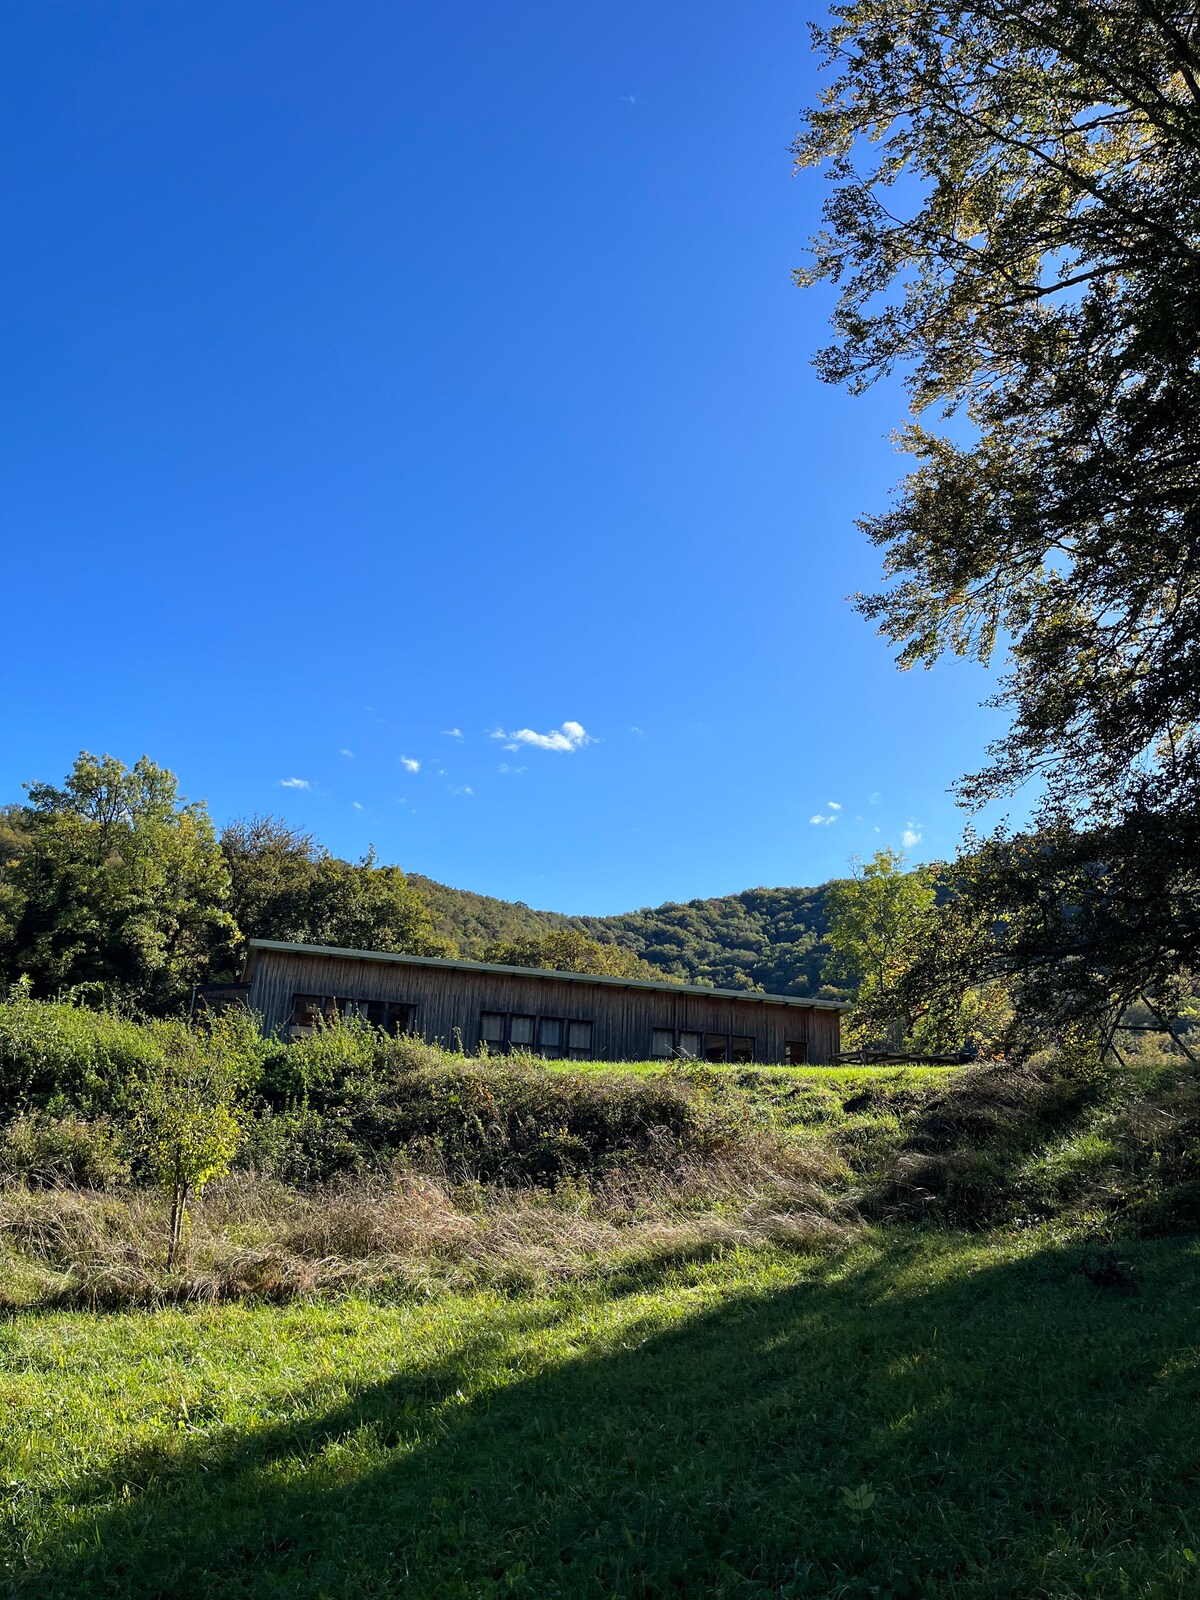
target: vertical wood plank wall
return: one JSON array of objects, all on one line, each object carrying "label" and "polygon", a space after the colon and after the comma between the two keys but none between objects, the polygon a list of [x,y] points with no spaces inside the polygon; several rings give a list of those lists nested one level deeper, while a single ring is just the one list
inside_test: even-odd
[{"label": "vertical wood plank wall", "polygon": [[650,1058],[652,1029],[665,1028],[754,1037],[756,1061],[780,1063],[786,1042],[805,1042],[810,1063],[827,1063],[840,1047],[840,1017],[837,1011],[792,1004],[766,1003],[750,994],[737,999],[558,980],[543,977],[439,968],[302,953],[257,951],[251,979],[250,1007],[262,1017],[265,1032],[274,1033],[288,1027],[295,993],[408,1003],[416,1006],[415,1030],[429,1041],[472,1052],[478,1047],[481,1012],[521,1013],[593,1022],[593,1058],[605,1060],[642,1060]]}]

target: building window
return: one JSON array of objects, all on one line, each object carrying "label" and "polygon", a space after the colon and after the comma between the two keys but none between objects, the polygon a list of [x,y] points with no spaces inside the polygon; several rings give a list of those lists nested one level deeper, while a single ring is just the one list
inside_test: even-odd
[{"label": "building window", "polygon": [[511,1048],[532,1051],[535,1034],[535,1018],[530,1015],[512,1015],[509,1022],[509,1040]]},{"label": "building window", "polygon": [[490,1055],[516,1051],[532,1053],[536,1050],[543,1058],[558,1059],[567,1056],[573,1059],[591,1058],[593,1045],[593,1025],[591,1021],[573,1021],[552,1017],[539,1017],[529,1014],[511,1014],[486,1012],[481,1014],[479,1035],[480,1041]]},{"label": "building window", "polygon": [[802,1065],[807,1063],[808,1057],[808,1046],[807,1041],[787,1041],[785,1045],[784,1054],[785,1063],[789,1065]]},{"label": "building window", "polygon": [[540,1018],[538,1025],[538,1046],[540,1054],[545,1058],[558,1059],[563,1056],[564,1032],[564,1021],[558,1018]]},{"label": "building window", "polygon": [[589,1021],[570,1021],[568,1025],[568,1054],[571,1059],[590,1059],[592,1052],[593,1024]]},{"label": "building window", "polygon": [[722,1034],[703,1034],[698,1031],[657,1028],[652,1030],[651,1043],[651,1056],[655,1059],[683,1058],[690,1059],[702,1059],[716,1063],[734,1062],[741,1063],[753,1062],[755,1054],[755,1042],[752,1036],[730,1036]]},{"label": "building window", "polygon": [[330,1025],[336,1020],[360,1021],[381,1029],[394,1036],[413,1031],[415,1019],[415,1007],[412,1003],[304,994],[296,994],[293,998],[291,1029],[293,1036],[305,1036],[319,1025]]}]

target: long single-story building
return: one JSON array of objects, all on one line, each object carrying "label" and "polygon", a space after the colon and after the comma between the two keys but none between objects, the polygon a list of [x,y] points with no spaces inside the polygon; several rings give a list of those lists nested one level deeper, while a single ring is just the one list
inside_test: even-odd
[{"label": "long single-story building", "polygon": [[610,1061],[689,1057],[715,1062],[826,1063],[839,1051],[841,1003],[753,991],[735,991],[636,978],[598,976],[451,959],[251,939],[240,991],[268,1034],[296,1039],[317,1026],[319,1018],[356,1015],[393,1033],[412,1032],[449,1048],[498,1053],[527,1052],[544,1057]]}]

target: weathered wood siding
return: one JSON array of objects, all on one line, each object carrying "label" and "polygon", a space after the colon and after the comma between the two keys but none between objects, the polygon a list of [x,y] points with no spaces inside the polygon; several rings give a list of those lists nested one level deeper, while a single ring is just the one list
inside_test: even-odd
[{"label": "weathered wood siding", "polygon": [[753,1037],[756,1062],[783,1062],[786,1042],[805,1042],[810,1063],[826,1063],[839,1048],[840,1018],[837,1011],[768,1001],[750,994],[737,999],[557,979],[543,976],[404,965],[377,960],[267,950],[254,952],[249,1006],[261,1016],[266,1033],[284,1032],[289,1024],[295,994],[316,994],[348,999],[402,1002],[416,1006],[415,1030],[429,1041],[474,1053],[480,1041],[480,1017],[483,1012],[517,1013],[593,1022],[593,1058],[603,1060],[643,1060],[650,1057],[652,1029],[666,1028]]}]

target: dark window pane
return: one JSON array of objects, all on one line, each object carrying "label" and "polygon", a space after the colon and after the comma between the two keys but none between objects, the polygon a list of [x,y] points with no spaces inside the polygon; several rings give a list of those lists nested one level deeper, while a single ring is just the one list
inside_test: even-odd
[{"label": "dark window pane", "polygon": [[308,1029],[315,1027],[323,1012],[324,1002],[323,996],[296,994],[293,1003],[292,1023],[293,1027]]},{"label": "dark window pane", "polygon": [[667,1058],[672,1056],[674,1052],[674,1039],[673,1030],[667,1029],[653,1029],[651,1040],[651,1054],[653,1058]]},{"label": "dark window pane", "polygon": [[383,1028],[386,1022],[388,1009],[387,1002],[372,1000],[364,1003],[365,1020],[373,1026]]},{"label": "dark window pane", "polygon": [[730,1058],[734,1063],[743,1063],[754,1062],[754,1041],[751,1037],[738,1037],[732,1038]]},{"label": "dark window pane", "polygon": [[533,1016],[515,1015],[510,1018],[509,1040],[513,1046],[528,1049],[532,1048],[534,1040],[534,1020]]},{"label": "dark window pane", "polygon": [[806,1064],[808,1051],[807,1041],[788,1041],[785,1045],[785,1063],[792,1065]]},{"label": "dark window pane", "polygon": [[415,1009],[412,1005],[392,1003],[388,1008],[387,1029],[393,1036],[411,1032],[413,1028]]},{"label": "dark window pane", "polygon": [[543,1052],[548,1054],[552,1051],[561,1051],[563,1039],[563,1027],[562,1020],[557,1018],[542,1018],[539,1023],[538,1031],[539,1045]]},{"label": "dark window pane", "polygon": [[704,1055],[706,1060],[713,1062],[726,1062],[728,1058],[728,1036],[706,1034]]},{"label": "dark window pane", "polygon": [[491,1044],[503,1042],[505,1018],[503,1014],[491,1013],[482,1013],[480,1027],[480,1038]]},{"label": "dark window pane", "polygon": [[702,1037],[699,1032],[689,1031],[679,1033],[679,1049],[681,1054],[697,1059],[701,1053]]},{"label": "dark window pane", "polygon": [[572,1059],[588,1059],[592,1054],[592,1022],[573,1022],[568,1023],[568,1040],[569,1054]]}]

